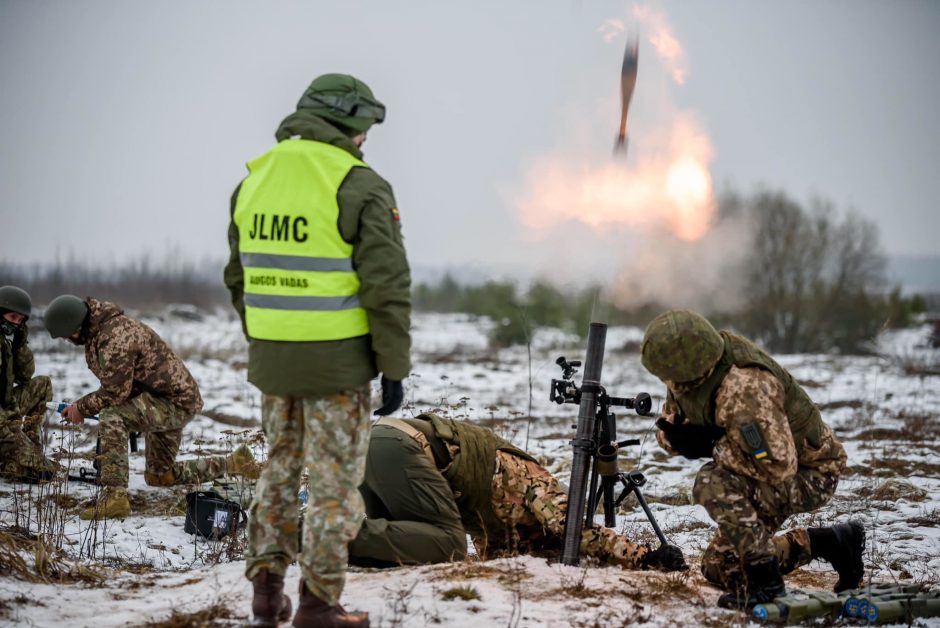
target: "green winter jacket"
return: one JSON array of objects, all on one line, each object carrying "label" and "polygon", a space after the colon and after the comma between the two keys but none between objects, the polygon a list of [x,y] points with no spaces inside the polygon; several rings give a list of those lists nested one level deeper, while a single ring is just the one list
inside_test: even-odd
[{"label": "green winter jacket", "polygon": [[[368,317],[370,334],[343,340],[312,342],[286,342],[257,340],[249,337],[249,356],[248,379],[264,393],[272,395],[321,396],[357,387],[371,380],[380,372],[392,380],[403,380],[410,373],[410,272],[402,239],[397,207],[390,185],[369,167],[354,167],[340,186],[337,196],[339,209],[338,228],[344,240],[353,245],[353,264],[360,281],[359,300]],[[287,116],[275,134],[279,142],[295,136],[336,146],[361,160],[362,154],[349,137],[323,119],[304,109]],[[235,224],[230,222],[228,234],[231,256],[224,272],[225,282],[231,293],[233,306],[241,317],[244,330],[243,269],[239,254],[239,234]],[[233,193],[230,212],[234,214],[240,187]]]}]

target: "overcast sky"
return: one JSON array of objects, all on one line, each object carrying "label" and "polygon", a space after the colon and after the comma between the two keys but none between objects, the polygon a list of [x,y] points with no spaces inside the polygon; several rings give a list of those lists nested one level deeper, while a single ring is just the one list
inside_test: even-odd
[{"label": "overcast sky", "polygon": [[[161,2],[0,0],[0,259],[47,260],[68,253],[106,261],[173,249],[194,260],[225,256],[229,194],[245,173],[244,162],[272,147],[274,131],[313,77],[326,72],[349,72],[366,81],[388,108],[387,121],[370,132],[364,158],[394,186],[412,264],[462,266],[546,264],[553,254],[528,234],[513,203],[532,160],[574,144],[608,155],[617,129],[616,103],[625,33],[606,42],[600,29],[608,19],[620,19],[630,32],[646,33],[631,20],[633,2],[583,1]],[[644,39],[630,125],[639,140],[631,143],[630,160],[641,159],[643,131],[667,106],[692,113],[710,138],[714,155],[709,167],[717,189],[726,183],[748,192],[761,184],[786,190],[803,201],[818,193],[841,207],[852,206],[882,227],[882,244],[889,253],[937,254],[940,223],[937,198],[940,157],[940,2],[778,2],[712,1],[648,3],[666,17],[688,58],[685,84],[675,85]]]}]

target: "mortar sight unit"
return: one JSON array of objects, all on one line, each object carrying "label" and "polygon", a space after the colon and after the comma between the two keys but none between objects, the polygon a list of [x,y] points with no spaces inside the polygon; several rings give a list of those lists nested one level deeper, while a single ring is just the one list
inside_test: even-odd
[{"label": "mortar sight unit", "polygon": [[[560,405],[565,403],[576,404],[581,404],[581,389],[572,381],[582,363],[576,360],[568,361],[564,356],[560,356],[555,362],[562,370],[562,379],[552,379],[550,395],[550,400]],[[607,395],[606,390],[601,386],[597,401],[598,405],[604,405],[608,407],[623,407],[627,409],[634,409],[639,416],[649,416],[652,408],[652,400],[649,394],[644,392],[639,393],[634,397],[614,397]]]}]

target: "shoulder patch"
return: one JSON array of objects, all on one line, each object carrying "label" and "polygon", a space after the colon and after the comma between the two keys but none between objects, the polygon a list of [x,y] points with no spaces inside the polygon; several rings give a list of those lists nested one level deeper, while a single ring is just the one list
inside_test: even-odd
[{"label": "shoulder patch", "polygon": [[757,459],[762,459],[768,456],[764,443],[764,439],[759,426],[755,423],[743,425],[740,429],[743,438],[747,446],[751,448],[753,456]]},{"label": "shoulder patch", "polygon": [[400,221],[400,217],[399,210],[395,207],[394,207],[390,209],[390,212],[393,220],[398,221]]}]

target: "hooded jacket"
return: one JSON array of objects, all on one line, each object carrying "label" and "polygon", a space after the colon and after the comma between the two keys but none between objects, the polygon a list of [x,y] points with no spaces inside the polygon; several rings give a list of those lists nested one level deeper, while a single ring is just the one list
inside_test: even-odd
[{"label": "hooded jacket", "polygon": [[[344,240],[353,245],[352,261],[360,282],[358,298],[367,315],[370,333],[349,339],[311,342],[266,341],[249,337],[248,379],[264,393],[272,395],[322,396],[357,387],[368,382],[381,372],[389,379],[402,380],[410,373],[410,272],[405,253],[396,203],[390,185],[369,167],[353,167],[337,192],[339,231]],[[299,110],[286,118],[276,132],[276,140],[282,141],[295,137],[335,145],[361,160],[362,154],[350,138],[325,120],[306,110]],[[224,276],[234,307],[241,317],[244,330],[244,274],[239,252],[239,232],[234,222],[230,222],[228,236],[231,254]],[[240,187],[232,195],[230,213],[234,214]]]}]

